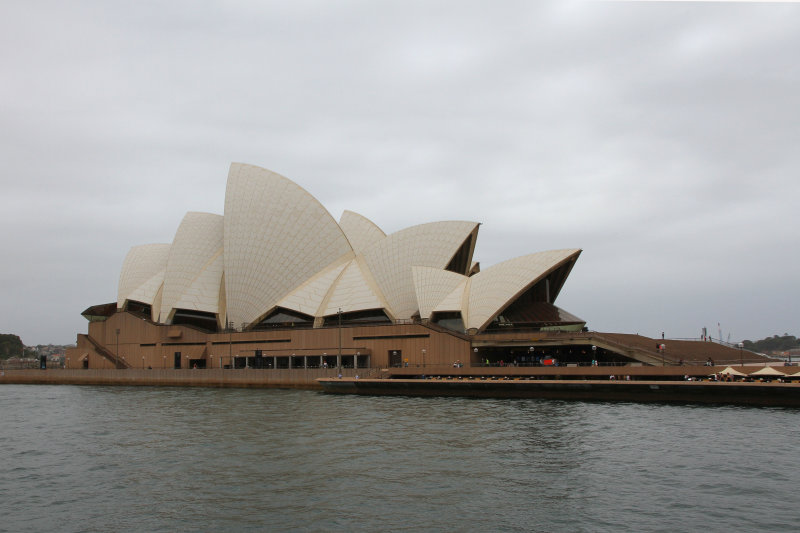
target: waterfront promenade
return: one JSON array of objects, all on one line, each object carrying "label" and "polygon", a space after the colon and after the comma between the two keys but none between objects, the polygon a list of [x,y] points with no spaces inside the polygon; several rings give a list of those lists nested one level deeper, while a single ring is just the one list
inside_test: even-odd
[{"label": "waterfront promenade", "polygon": [[800,407],[800,383],[767,382],[758,381],[748,382],[649,380],[608,380],[522,379],[453,378],[435,379],[387,379],[323,378],[319,381],[326,393],[340,394],[415,396],[449,396],[491,398],[532,398],[566,400],[721,404],[767,406]]},{"label": "waterfront promenade", "polygon": [[[738,381],[709,381],[709,375],[723,371],[723,367],[693,366],[673,366],[555,367],[455,368],[439,365],[425,369],[409,367],[388,369],[208,369],[186,370],[161,369],[50,369],[4,370],[0,376],[0,384],[46,384],[120,386],[249,388],[289,388],[315,390],[341,394],[425,396],[450,396],[654,402],[688,402],[756,405],[800,406],[800,381],[787,382],[740,377]],[[743,366],[738,368],[745,374],[756,372],[761,366]]]},{"label": "waterfront promenade", "polygon": [[[292,388],[322,390],[316,379],[339,376],[335,369],[285,369],[271,370],[239,369],[235,370],[223,369],[182,370],[166,369],[53,369],[42,370],[33,369],[24,370],[4,370],[0,380],[0,384],[48,384],[130,386],[213,387],[258,388]],[[353,369],[342,369],[342,377],[354,375]]]}]

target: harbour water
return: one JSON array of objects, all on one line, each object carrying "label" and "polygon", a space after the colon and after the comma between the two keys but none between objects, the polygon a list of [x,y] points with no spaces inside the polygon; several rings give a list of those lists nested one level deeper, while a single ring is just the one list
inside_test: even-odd
[{"label": "harbour water", "polygon": [[70,531],[698,531],[795,531],[800,523],[800,409],[530,400],[333,396],[311,391],[231,389],[4,385],[0,387],[0,532]]}]

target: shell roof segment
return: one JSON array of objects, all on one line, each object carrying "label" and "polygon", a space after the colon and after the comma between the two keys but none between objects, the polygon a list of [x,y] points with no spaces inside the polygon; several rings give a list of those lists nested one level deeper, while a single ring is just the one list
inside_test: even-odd
[{"label": "shell roof segment", "polygon": [[223,260],[222,249],[204,266],[188,288],[181,294],[180,298],[174,305],[172,309],[185,309],[201,311],[215,314],[219,312],[220,297],[220,288],[223,270]]},{"label": "shell roof segment", "polygon": [[353,253],[349,242],[336,222],[320,203],[300,186],[280,175],[255,166],[233,163],[230,168],[225,201],[224,242],[225,255],[224,261],[228,319],[236,323],[251,323],[274,308],[281,298],[345,254]]},{"label": "shell roof segment", "polygon": [[463,221],[445,221],[422,224],[401,230],[386,237],[363,252],[363,256],[368,267],[390,307],[390,312],[396,319],[409,319],[418,311],[412,271],[412,267],[419,266],[444,269],[468,238],[472,238],[479,224],[475,222]]},{"label": "shell roof segment", "polygon": [[358,262],[355,258],[340,275],[330,293],[326,303],[319,311],[319,316],[329,316],[335,314],[340,309],[344,312],[358,311],[384,308],[385,304],[382,300],[371,288]]},{"label": "shell roof segment", "polygon": [[190,309],[214,313],[218,313],[219,286],[222,274],[223,263],[222,259],[223,245],[223,217],[217,214],[190,212],[185,215],[176,233],[168,258],[161,304],[162,316],[171,317],[175,309]]},{"label": "shell roof segment", "polygon": [[469,286],[471,282],[470,278],[464,278],[456,287],[431,310],[431,313],[449,311],[460,311],[466,324],[468,314],[468,300],[465,300],[465,296],[469,294]]},{"label": "shell roof segment", "polygon": [[[461,286],[463,292],[463,286],[468,278],[463,275],[445,270],[414,266],[412,271],[416,296],[419,306],[420,317],[427,320],[433,311],[444,301],[457,287]],[[461,302],[459,297],[457,305],[454,310],[461,310]],[[453,307],[453,303],[446,304]]]},{"label": "shell roof segment", "polygon": [[128,252],[122,266],[118,287],[118,298],[117,305],[119,309],[123,308],[126,300],[134,300],[149,304],[153,304],[163,281],[171,244],[147,244],[132,247]]},{"label": "shell roof segment", "polygon": [[460,311],[466,328],[483,329],[511,304],[525,306],[528,298],[554,300],[581,250],[576,249],[556,250],[519,257],[480,271],[480,265],[472,260],[479,224],[471,221],[445,221],[420,224],[387,235],[369,219],[351,211],[344,211],[339,224],[313,196],[285,177],[257,166],[234,163],[229,170],[224,215],[188,212],[176,232],[173,243],[136,246],[126,256],[120,276],[117,307],[122,308],[129,299],[152,305],[153,320],[169,322],[177,308],[218,314],[218,323],[253,324],[278,307],[321,319],[341,311],[352,312],[381,309],[393,319],[428,318],[439,313]]},{"label": "shell roof segment", "polygon": [[570,259],[577,258],[581,251],[580,249],[563,249],[536,253],[511,259],[488,268],[470,278],[467,328],[483,328],[508,305],[534,284]]},{"label": "shell roof segment", "polygon": [[340,218],[339,225],[347,237],[354,251],[359,253],[386,237],[386,234],[375,224],[370,220],[359,214],[351,211],[345,210]]},{"label": "shell roof segment", "polygon": [[337,262],[310,279],[278,302],[278,306],[293,310],[311,316],[319,316],[318,311],[333,285],[349,262]]}]

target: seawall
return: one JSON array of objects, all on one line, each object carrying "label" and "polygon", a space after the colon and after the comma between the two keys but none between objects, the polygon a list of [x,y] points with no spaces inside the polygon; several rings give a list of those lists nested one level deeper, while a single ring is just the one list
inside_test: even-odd
[{"label": "seawall", "polygon": [[373,395],[493,397],[502,398],[539,398],[572,400],[655,402],[737,404],[742,405],[800,407],[800,383],[664,381],[538,380],[472,380],[450,379],[441,380],[411,379],[382,379],[322,378],[318,380],[326,393]]},{"label": "seawall", "polygon": [[[329,378],[336,377],[338,373],[336,369],[284,369],[270,370],[238,369],[234,370],[226,369],[181,370],[165,369],[50,369],[44,370],[31,369],[27,370],[4,370],[0,378],[0,384],[42,384],[152,386],[221,387],[256,388],[293,388],[322,390],[317,378]],[[353,376],[353,369],[342,369],[343,376]]]},{"label": "seawall", "polygon": [[354,369],[342,369],[342,379],[336,369],[210,369],[188,370],[158,369],[47,369],[7,370],[0,371],[0,384],[31,384],[117,386],[219,387],[242,388],[289,388],[315,390],[339,394],[521,398],[540,398],[570,400],[706,403],[800,407],[800,383],[680,381],[641,377],[635,380],[577,379],[559,375],[518,377],[512,379],[496,377],[459,377],[428,379],[371,379],[363,368],[357,371],[363,378],[356,379]]}]

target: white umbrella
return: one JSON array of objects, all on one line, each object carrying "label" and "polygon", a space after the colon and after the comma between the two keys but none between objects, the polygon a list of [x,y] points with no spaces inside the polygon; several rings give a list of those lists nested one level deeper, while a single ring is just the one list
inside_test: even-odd
[{"label": "white umbrella", "polygon": [[778,370],[773,367],[763,367],[763,368],[750,374],[752,376],[785,376],[785,374]]},{"label": "white umbrella", "polygon": [[739,371],[738,371],[730,366],[728,366],[718,374],[723,374],[737,376],[745,376],[748,375],[743,373]]}]

